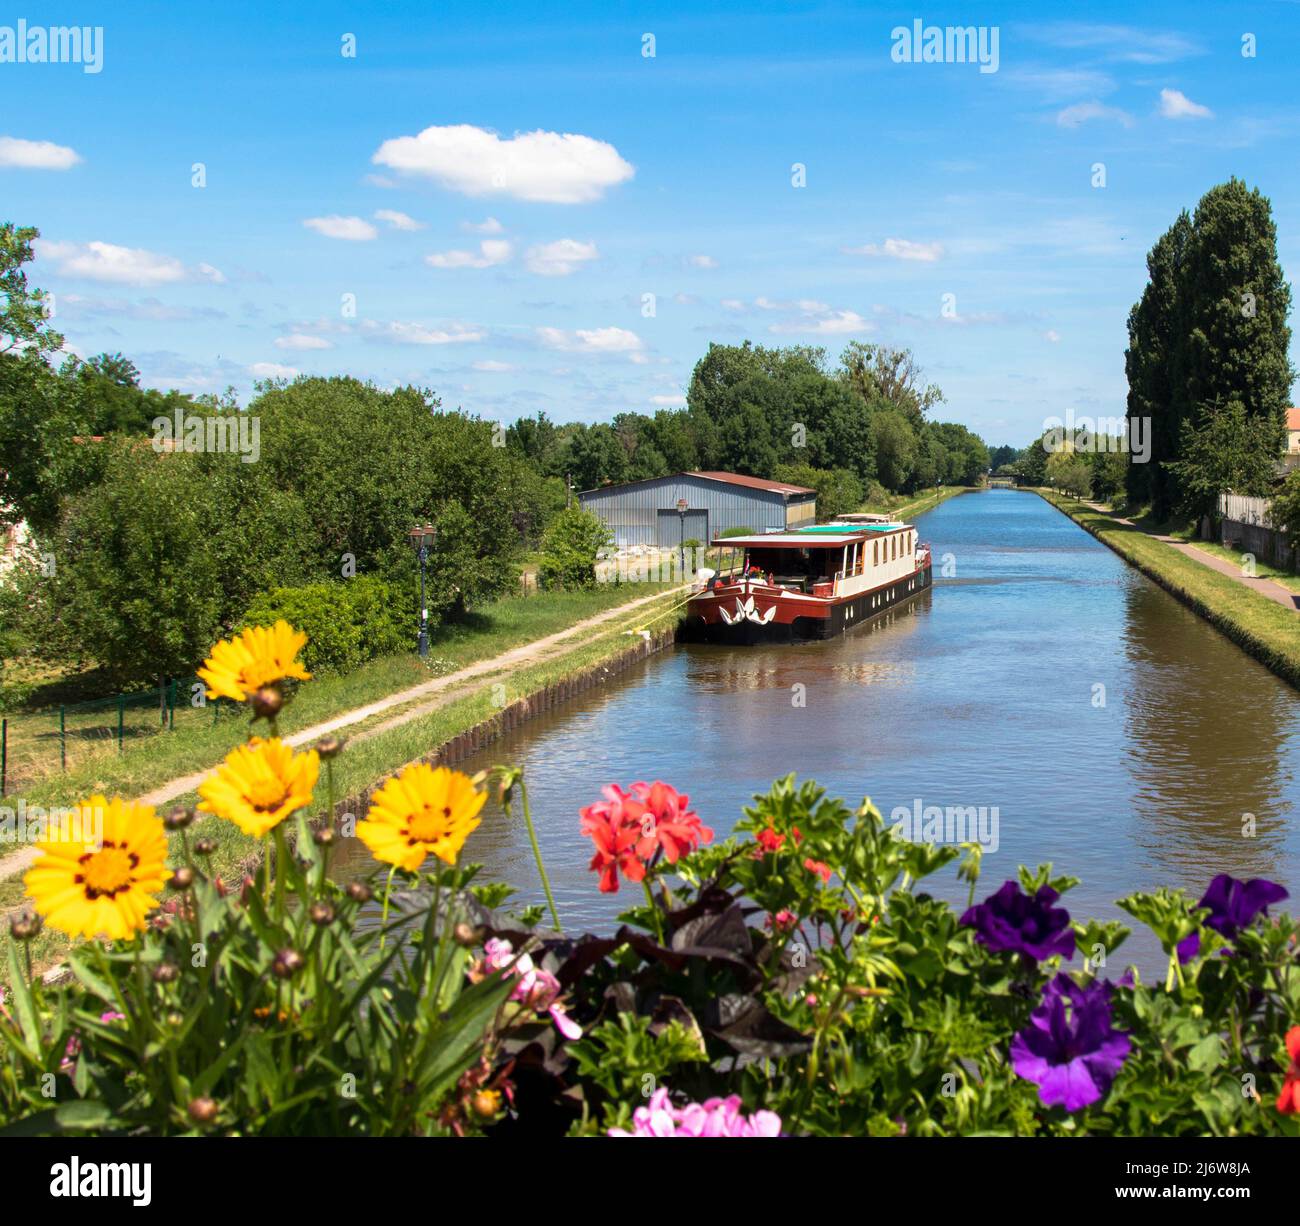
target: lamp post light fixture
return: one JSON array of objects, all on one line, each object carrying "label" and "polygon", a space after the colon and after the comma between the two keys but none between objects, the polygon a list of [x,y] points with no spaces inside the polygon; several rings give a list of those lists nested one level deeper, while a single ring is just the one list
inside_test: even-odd
[{"label": "lamp post light fixture", "polygon": [[676,508],[679,515],[679,564],[683,574],[685,570],[684,541],[684,528],[685,516],[689,508],[689,502],[685,497],[677,499]]},{"label": "lamp post light fixture", "polygon": [[427,657],[429,647],[428,624],[428,611],[425,596],[425,570],[430,551],[436,541],[437,529],[433,524],[427,522],[422,526],[417,526],[408,531],[408,538],[418,558],[420,578],[420,599],[418,645],[418,655],[422,658]]}]

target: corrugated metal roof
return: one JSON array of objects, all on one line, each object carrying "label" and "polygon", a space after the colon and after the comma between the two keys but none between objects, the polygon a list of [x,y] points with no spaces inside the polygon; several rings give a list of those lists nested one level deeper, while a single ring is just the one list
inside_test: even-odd
[{"label": "corrugated metal roof", "polygon": [[816,493],[813,489],[782,482],[732,473],[715,471],[690,471],[687,475],[774,492],[786,494],[805,494]]}]

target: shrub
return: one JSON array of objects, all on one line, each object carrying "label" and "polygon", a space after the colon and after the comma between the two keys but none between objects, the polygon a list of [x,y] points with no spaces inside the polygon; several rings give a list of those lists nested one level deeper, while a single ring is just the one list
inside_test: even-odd
[{"label": "shrub", "polygon": [[241,621],[243,626],[260,625],[269,626],[282,619],[302,629],[309,638],[303,661],[312,674],[345,673],[374,657],[397,653],[413,642],[416,612],[404,592],[375,577],[357,577],[292,587],[278,587],[256,598]]},{"label": "shrub", "polygon": [[540,585],[548,589],[571,590],[594,587],[596,583],[595,566],[599,553],[613,542],[607,526],[595,515],[574,505],[558,513],[553,519],[544,536],[541,560],[537,569]]},{"label": "shrub", "polygon": [[722,538],[728,538],[755,535],[754,530],[747,525],[723,530],[719,535]]}]

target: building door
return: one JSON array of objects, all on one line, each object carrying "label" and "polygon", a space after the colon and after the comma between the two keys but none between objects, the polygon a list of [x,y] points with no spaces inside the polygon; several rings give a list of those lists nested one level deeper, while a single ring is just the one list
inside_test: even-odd
[{"label": "building door", "polygon": [[704,509],[691,509],[686,512],[683,523],[682,518],[675,509],[659,509],[657,513],[657,527],[656,544],[661,548],[676,548],[682,539],[689,540],[694,539],[708,545],[708,511]]}]

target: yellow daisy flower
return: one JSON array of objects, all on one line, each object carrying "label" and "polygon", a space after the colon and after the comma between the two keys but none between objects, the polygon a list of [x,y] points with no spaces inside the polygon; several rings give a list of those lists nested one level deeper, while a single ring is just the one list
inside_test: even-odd
[{"label": "yellow daisy flower", "polygon": [[202,811],[216,814],[233,822],[247,835],[260,839],[291,814],[310,805],[319,770],[319,757],[315,749],[299,755],[277,738],[253,738],[245,745],[239,746],[229,754],[214,775],[205,780],[197,789],[202,800],[197,807]]},{"label": "yellow daisy flower", "polygon": [[210,698],[226,697],[238,701],[244,701],[257,690],[288,678],[307,680],[311,676],[295,657],[307,642],[307,635],[294,629],[285,620],[278,620],[272,627],[252,626],[233,639],[217,642],[198,674],[207,684],[207,693]]},{"label": "yellow daisy flower", "polygon": [[71,937],[125,939],[146,927],[146,919],[165,883],[168,844],[163,825],[152,806],[96,794],[79,806],[79,819],[50,826],[47,838],[36,845],[41,854],[24,877],[24,885],[38,912],[50,926]]},{"label": "yellow daisy flower", "polygon": [[465,773],[417,762],[387,781],[374,795],[366,818],[357,824],[356,833],[375,858],[410,871],[416,871],[430,853],[452,866],[468,835],[481,823],[478,815],[488,795],[477,789]]}]

